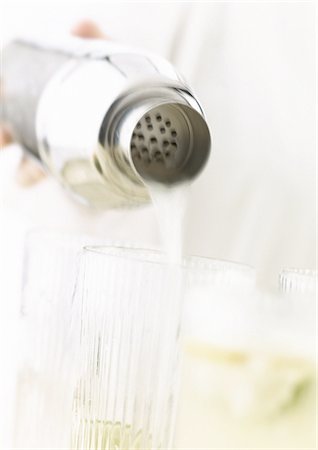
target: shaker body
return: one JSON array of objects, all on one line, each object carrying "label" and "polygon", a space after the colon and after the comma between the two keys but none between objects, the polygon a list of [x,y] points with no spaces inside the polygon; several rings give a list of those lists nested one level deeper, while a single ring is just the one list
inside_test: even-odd
[{"label": "shaker body", "polygon": [[[163,104],[173,103],[193,111],[203,124],[198,132],[207,136],[203,157],[197,157],[192,172],[198,171],[204,164],[209,152],[210,143],[208,130],[201,107],[189,89],[170,63],[160,57],[105,41],[95,40],[86,41],[76,38],[70,38],[64,42],[38,42],[31,40],[14,41],[5,48],[3,58],[4,96],[2,102],[2,116],[12,125],[15,136],[33,155],[39,156],[51,173],[76,197],[83,203],[100,208],[140,204],[149,200],[145,179],[152,180],[160,171],[165,175],[158,182],[174,182],[175,173],[165,169],[164,165],[152,171],[131,157],[131,143],[133,132],[140,117],[148,111]],[[182,155],[181,159],[188,160],[188,154]],[[187,116],[188,112],[185,108],[182,115]],[[185,169],[184,178],[190,176]],[[187,117],[184,122],[187,128]]]}]

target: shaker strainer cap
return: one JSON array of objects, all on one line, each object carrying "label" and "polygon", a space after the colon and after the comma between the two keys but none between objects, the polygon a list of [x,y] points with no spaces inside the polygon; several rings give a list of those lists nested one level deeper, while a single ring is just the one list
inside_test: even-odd
[{"label": "shaker strainer cap", "polygon": [[108,131],[112,128],[112,132],[106,133],[110,138],[107,147],[113,151],[113,156],[119,167],[127,172],[127,165],[132,171],[132,177],[136,177],[147,184],[152,183],[158,183],[169,185],[190,181],[196,177],[204,167],[209,157],[211,142],[209,129],[202,112],[184,101],[176,99],[169,93],[172,99],[153,97],[143,98],[125,105],[122,109],[122,115],[113,121],[109,120],[110,125]]},{"label": "shaker strainer cap", "polygon": [[205,120],[199,113],[189,106],[175,103],[167,103],[152,108],[140,117],[131,135],[130,148],[133,165],[140,176],[144,179],[167,184],[171,184],[191,179],[199,173],[207,161],[210,149],[210,134]]}]

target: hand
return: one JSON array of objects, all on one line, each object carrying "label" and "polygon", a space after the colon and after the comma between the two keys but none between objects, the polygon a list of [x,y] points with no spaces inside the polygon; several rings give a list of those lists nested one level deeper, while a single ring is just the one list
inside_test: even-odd
[{"label": "hand", "polygon": [[[19,185],[26,187],[31,186],[45,178],[46,174],[41,167],[25,154],[22,159],[17,170],[16,179]],[[90,38],[99,39],[107,39],[107,37],[93,21],[85,20],[77,24],[71,31],[72,34],[79,37],[88,39]],[[0,124],[0,151],[13,141],[12,135],[10,132],[10,125]]]}]

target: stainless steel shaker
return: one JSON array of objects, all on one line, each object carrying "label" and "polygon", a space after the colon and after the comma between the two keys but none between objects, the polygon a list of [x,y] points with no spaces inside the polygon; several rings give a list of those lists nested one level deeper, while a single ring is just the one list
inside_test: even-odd
[{"label": "stainless steel shaker", "polygon": [[171,185],[188,181],[196,177],[205,165],[209,155],[211,142],[209,130],[200,104],[188,86],[170,63],[160,57],[107,41],[70,37],[66,40],[40,41],[25,38],[13,41],[4,48],[2,59],[2,72],[3,96],[1,100],[1,117],[12,125],[15,136],[33,155],[39,158],[53,175],[74,195],[83,203],[96,207],[112,207],[138,204],[149,201],[147,186],[155,183]]}]

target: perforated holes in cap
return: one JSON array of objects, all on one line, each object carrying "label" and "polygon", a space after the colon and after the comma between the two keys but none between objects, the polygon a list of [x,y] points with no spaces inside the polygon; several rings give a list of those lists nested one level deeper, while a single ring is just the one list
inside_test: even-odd
[{"label": "perforated holes in cap", "polygon": [[[132,133],[131,144],[131,153],[134,164],[139,174],[147,178],[165,182],[165,176],[171,183],[176,176],[180,177],[180,173],[190,151],[190,139],[189,128],[186,120],[183,114],[173,105],[166,104],[155,108],[149,111],[141,117]],[[147,150],[147,159],[145,156],[145,147]]]}]

